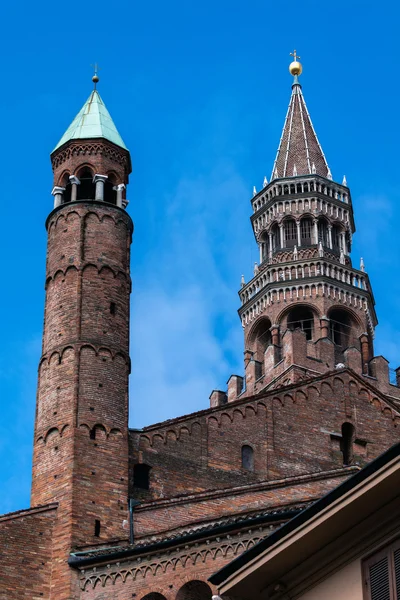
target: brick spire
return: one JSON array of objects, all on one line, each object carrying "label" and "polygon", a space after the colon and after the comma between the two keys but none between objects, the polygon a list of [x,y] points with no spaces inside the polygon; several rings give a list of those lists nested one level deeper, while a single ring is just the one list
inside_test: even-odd
[{"label": "brick spire", "polygon": [[296,74],[292,88],[292,93],[280,142],[272,173],[272,179],[312,174],[317,174],[331,179],[331,173],[315,131],[302,93],[302,89]]}]

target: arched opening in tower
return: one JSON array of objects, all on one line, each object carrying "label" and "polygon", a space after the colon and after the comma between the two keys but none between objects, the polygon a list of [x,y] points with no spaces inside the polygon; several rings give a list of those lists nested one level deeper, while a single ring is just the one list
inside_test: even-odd
[{"label": "arched opening in tower", "polygon": [[340,226],[335,224],[332,228],[332,240],[333,250],[338,253],[342,250],[342,230]]},{"label": "arched opening in tower", "polygon": [[115,175],[114,177],[111,173],[106,181],[104,185],[104,201],[111,204],[116,205],[117,203],[117,199],[116,182]]},{"label": "arched opening in tower", "polygon": [[318,237],[323,246],[328,247],[329,247],[328,223],[325,218],[321,218],[318,222]]},{"label": "arched opening in tower", "polygon": [[297,228],[296,223],[294,219],[289,219],[284,222],[284,231],[285,247],[288,248],[294,247],[297,243]]},{"label": "arched opening in tower", "polygon": [[250,343],[250,349],[252,350],[254,359],[257,363],[256,376],[259,377],[264,373],[264,356],[266,349],[272,344],[272,338],[270,329],[272,324],[268,318],[261,318],[260,320],[252,331],[249,341]]},{"label": "arched opening in tower", "polygon": [[280,249],[280,237],[279,228],[277,224],[276,224],[272,227],[271,232],[271,236],[272,252],[275,252]]},{"label": "arched opening in tower", "polygon": [[301,245],[304,246],[310,246],[312,243],[312,222],[310,218],[305,218],[301,220],[300,228],[301,234]]},{"label": "arched opening in tower", "polygon": [[330,325],[330,339],[339,347],[343,350],[349,347],[352,341],[354,342],[353,328],[355,324],[351,316],[347,311],[340,309],[334,309],[329,313]]},{"label": "arched opening in tower", "polygon": [[93,175],[89,169],[84,169],[79,175],[80,184],[78,185],[77,194],[77,200],[93,200],[95,197],[95,185],[93,181]]},{"label": "arched opening in tower", "polygon": [[309,307],[305,306],[297,306],[290,311],[287,318],[287,325],[288,329],[293,331],[297,329],[302,330],[305,334],[307,340],[312,340],[314,336],[314,313]]}]

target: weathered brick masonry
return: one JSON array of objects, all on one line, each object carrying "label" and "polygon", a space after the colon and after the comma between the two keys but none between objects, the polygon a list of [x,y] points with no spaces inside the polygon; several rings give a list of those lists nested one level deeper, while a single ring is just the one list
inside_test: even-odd
[{"label": "weathered brick masonry", "polygon": [[387,360],[374,356],[373,341],[376,318],[372,288],[362,260],[359,269],[353,267],[350,252],[355,225],[348,182],[334,182],[313,127],[296,76],[287,117],[271,180],[252,199],[252,225],[261,256],[250,282],[241,281],[239,314],[244,329],[244,375],[231,375],[225,390],[213,390],[208,409],[136,430],[128,430],[130,248],[133,226],[127,211],[126,187],[131,167],[130,156],[96,89],[52,153],[55,205],[47,220],[46,302],[42,354],[39,364],[31,509],[0,517],[0,550],[3,569],[0,584],[0,599],[99,600],[135,598],[149,600],[211,600],[210,575],[398,441],[400,424],[400,388],[390,379]]}]

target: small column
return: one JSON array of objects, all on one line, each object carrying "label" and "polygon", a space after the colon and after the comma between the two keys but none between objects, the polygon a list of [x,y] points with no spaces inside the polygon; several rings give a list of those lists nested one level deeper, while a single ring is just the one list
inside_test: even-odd
[{"label": "small column", "polygon": [[259,263],[260,265],[263,261],[263,246],[264,246],[263,242],[260,242],[259,245]]},{"label": "small column", "polygon": [[362,362],[362,370],[363,374],[368,374],[368,364],[370,356],[369,355],[369,337],[367,333],[363,333],[360,337],[361,350]]},{"label": "small column", "polygon": [[329,247],[331,250],[333,246],[332,241],[332,225],[328,224],[328,237]]},{"label": "small column", "polygon": [[272,243],[272,234],[270,231],[268,235],[269,239],[269,257],[271,260],[272,256],[272,250],[273,252]]},{"label": "small column", "polygon": [[284,232],[283,223],[281,223],[279,224],[280,236],[280,247],[283,248],[284,248]]},{"label": "small column", "polygon": [[318,222],[316,219],[314,222],[314,232],[315,244],[318,244]]},{"label": "small column", "polygon": [[277,325],[272,325],[271,330],[270,328],[271,333],[271,337],[272,345],[277,346],[279,345],[279,326]]},{"label": "small column", "polygon": [[104,201],[104,184],[107,180],[109,176],[99,174],[95,174],[93,178],[93,182],[95,183],[95,200],[98,201]]},{"label": "small column", "polygon": [[297,244],[300,248],[301,244],[301,226],[300,221],[296,221],[297,231]]},{"label": "small column", "polygon": [[117,196],[117,206],[121,208],[123,207],[123,191],[125,188],[126,187],[125,184],[120,184],[116,186]]},{"label": "small column", "polygon": [[323,315],[320,319],[321,338],[328,338],[329,336],[329,321],[328,317],[324,316]]},{"label": "small column", "polygon": [[253,352],[249,350],[245,350],[244,353],[244,359],[245,369],[249,363],[250,362],[252,358],[254,353]]},{"label": "small column", "polygon": [[77,186],[80,185],[80,180],[75,176],[70,176],[69,179],[71,183],[71,202],[73,202],[77,200]]},{"label": "small column", "polygon": [[345,255],[348,255],[348,252],[346,238],[346,234],[344,231],[342,234],[342,245],[343,251]]},{"label": "small column", "polygon": [[65,191],[65,187],[55,186],[54,187],[51,193],[54,197],[54,208],[56,208],[62,204],[63,199],[63,195]]}]

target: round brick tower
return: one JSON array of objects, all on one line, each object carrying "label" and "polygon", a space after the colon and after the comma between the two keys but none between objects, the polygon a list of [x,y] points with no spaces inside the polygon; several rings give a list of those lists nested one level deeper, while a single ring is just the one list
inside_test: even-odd
[{"label": "round brick tower", "polygon": [[96,88],[51,154],[54,177],[54,208],[46,220],[48,239],[46,275],[46,297],[42,355],[39,366],[33,466],[32,506],[58,501],[58,544],[64,560],[71,547],[126,537],[123,522],[127,518],[128,486],[128,378],[130,370],[129,347],[130,247],[133,225],[126,209],[125,189],[131,169],[130,156]]}]

